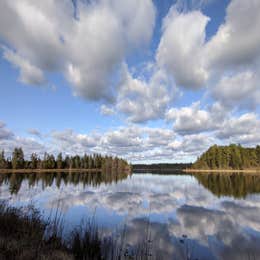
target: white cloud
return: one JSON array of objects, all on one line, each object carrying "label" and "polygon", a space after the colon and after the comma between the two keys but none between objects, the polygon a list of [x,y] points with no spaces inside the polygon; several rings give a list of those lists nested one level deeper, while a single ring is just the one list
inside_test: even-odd
[{"label": "white cloud", "polygon": [[0,140],[12,139],[14,135],[13,132],[6,128],[6,126],[4,122],[0,121]]},{"label": "white cloud", "polygon": [[94,133],[91,135],[77,133],[75,132],[71,129],[67,129],[63,131],[55,131],[51,132],[50,137],[51,135],[51,149],[56,153],[61,151],[67,154],[74,155],[72,154],[77,154],[82,155],[85,153],[90,153],[92,148],[99,145],[100,144],[99,142],[100,136]]},{"label": "white cloud", "polygon": [[259,11],[260,13],[260,4],[258,0],[251,0],[247,1],[239,0],[232,0],[227,9],[227,14],[225,20],[220,26],[217,32],[210,40],[206,42],[206,26],[209,21],[209,17],[207,17],[200,11],[193,11],[182,13],[177,11],[178,4],[173,6],[164,20],[163,27],[163,32],[156,56],[157,61],[159,65],[167,70],[169,74],[173,76],[178,86],[196,89],[196,88],[209,85],[213,79],[218,79],[223,72],[234,72],[238,73],[238,69],[245,75],[249,69],[254,71],[259,67],[260,47],[259,48],[260,37],[258,31],[260,24]]},{"label": "white cloud", "polygon": [[42,133],[38,130],[34,128],[31,128],[30,130],[29,128],[27,132],[32,135],[40,138],[42,137]]},{"label": "white cloud", "polygon": [[253,108],[260,104],[260,92],[259,77],[257,72],[251,71],[244,71],[234,75],[222,77],[215,87],[211,90],[214,97],[227,107],[249,107]]},{"label": "white cloud", "polygon": [[169,148],[170,148],[174,151],[179,152],[181,156],[185,157],[192,156],[193,158],[200,155],[200,154],[206,150],[212,145],[216,143],[217,141],[213,136],[204,134],[193,134],[195,135],[190,135],[184,136],[182,140],[177,140],[169,144]]},{"label": "white cloud", "polygon": [[124,113],[128,116],[129,121],[137,123],[144,122],[149,120],[162,118],[165,111],[169,103],[173,98],[176,95],[174,87],[168,79],[165,73],[161,70],[155,71],[151,78],[147,82],[145,79],[135,78],[130,74],[126,65],[122,73],[122,79],[121,83],[119,87],[119,93],[117,102],[117,106],[118,110]]},{"label": "white cloud", "polygon": [[205,110],[200,109],[200,102],[194,102],[190,107],[172,108],[166,112],[166,119],[169,121],[173,120],[174,122],[174,130],[178,133],[184,135],[189,134],[200,133],[202,132],[216,129],[218,122],[215,122],[214,117],[214,115],[209,112]]},{"label": "white cloud", "polygon": [[115,114],[115,113],[114,109],[105,105],[102,105],[100,109],[101,114],[104,115],[109,115],[107,116],[111,115]]},{"label": "white cloud", "polygon": [[159,65],[167,70],[174,78],[178,86],[190,88],[197,88],[203,86],[209,76],[204,64],[203,55],[203,49],[206,36],[205,29],[209,18],[202,14],[201,12],[197,11],[190,12],[185,14],[177,12],[174,5],[170,10],[163,23],[163,32],[156,56],[157,61]]},{"label": "white cloud", "polygon": [[146,45],[150,39],[153,31],[155,16],[155,8],[151,0],[138,1],[128,0],[121,4],[114,0],[108,1],[104,0],[87,2],[78,1],[78,19],[74,19],[74,7],[72,1],[68,0],[62,1],[56,1],[48,0],[40,2],[29,0],[16,0],[8,2],[0,1],[0,35],[4,42],[14,50],[13,55],[5,54],[8,60],[20,68],[21,79],[24,83],[33,84],[41,82],[46,72],[61,72],[72,84],[73,93],[84,98],[94,100],[105,99],[111,102],[114,94],[113,85],[114,73],[125,57],[130,49]]},{"label": "white cloud", "polygon": [[260,24],[260,18],[259,14],[260,10],[260,2],[257,0],[250,0],[246,1],[242,0],[232,0],[228,6],[225,21],[219,28],[217,33],[212,38],[207,45],[206,55],[210,65],[221,69],[232,68],[241,65],[250,65],[259,59],[260,55],[260,44],[259,46],[260,38],[259,30]]},{"label": "white cloud", "polygon": [[240,143],[242,144],[249,145],[253,144],[254,145],[260,142],[260,121],[255,113],[248,113],[244,114],[237,118],[230,118],[226,120],[225,121],[220,129],[217,133],[217,137],[221,139],[225,139],[229,141],[230,142]]},{"label": "white cloud", "polygon": [[19,79],[22,83],[30,85],[41,85],[45,83],[45,80],[43,71],[38,68],[30,63],[30,62],[22,57],[18,54],[14,52],[9,49],[5,48],[4,51],[4,58],[7,60],[20,70],[20,74]]}]

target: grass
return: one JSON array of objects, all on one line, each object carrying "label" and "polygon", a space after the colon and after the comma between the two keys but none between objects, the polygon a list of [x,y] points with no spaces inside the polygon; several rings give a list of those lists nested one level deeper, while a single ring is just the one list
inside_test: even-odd
[{"label": "grass", "polygon": [[44,221],[39,211],[32,206],[29,206],[25,208],[16,208],[8,206],[5,202],[1,202],[0,207],[0,259],[66,259],[74,259],[62,239],[58,235],[57,230],[53,228],[53,222]]},{"label": "grass", "polygon": [[9,206],[6,202],[0,202],[0,259],[31,260],[37,259],[41,260],[78,259],[90,260],[109,259],[148,259],[149,252],[148,243],[143,243],[135,253],[131,253],[124,241],[126,229],[118,236],[112,237],[101,237],[99,230],[94,218],[87,221],[83,222],[66,236],[63,236],[64,225],[58,209],[53,212],[53,217],[46,220],[45,221],[40,213],[34,206],[30,206],[17,208]]}]

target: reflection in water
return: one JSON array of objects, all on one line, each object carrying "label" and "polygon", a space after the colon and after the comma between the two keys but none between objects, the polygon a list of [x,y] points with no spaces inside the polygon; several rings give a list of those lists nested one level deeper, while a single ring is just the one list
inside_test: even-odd
[{"label": "reflection in water", "polygon": [[256,175],[236,173],[228,174],[220,174],[214,173],[210,174],[204,173],[200,174],[196,173],[195,176],[201,185],[202,185],[206,188],[219,197],[222,196],[232,196],[236,198],[245,198],[248,194],[260,193],[260,176]]},{"label": "reflection in water", "polygon": [[119,172],[114,171],[90,172],[49,172],[43,173],[45,172],[19,173],[0,173],[0,186],[4,183],[9,185],[9,190],[11,194],[17,194],[21,187],[22,181],[28,181],[29,187],[33,187],[41,182],[41,187],[44,189],[51,186],[56,185],[58,189],[62,185],[60,183],[77,185],[82,183],[84,188],[87,185],[95,186],[99,186],[101,183],[110,184],[113,182],[117,183],[119,181],[127,178],[128,174],[129,173]]},{"label": "reflection in water", "polygon": [[30,197],[37,206],[48,213],[56,205],[60,205],[66,221],[70,224],[68,227],[79,224],[82,218],[91,217],[94,211],[97,223],[101,226],[105,236],[114,236],[126,248],[129,255],[148,255],[150,259],[260,259],[260,206],[259,179],[255,176],[223,176],[199,175],[195,177],[187,175],[165,175],[135,174],[130,177],[118,175],[113,178],[99,174],[69,173],[37,174],[13,174],[1,175],[0,199],[7,199],[11,205],[23,205],[30,202]]}]

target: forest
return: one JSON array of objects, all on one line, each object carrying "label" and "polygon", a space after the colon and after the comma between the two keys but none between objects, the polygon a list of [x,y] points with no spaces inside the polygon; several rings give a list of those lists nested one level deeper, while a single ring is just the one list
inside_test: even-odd
[{"label": "forest", "polygon": [[88,155],[86,154],[82,156],[77,155],[73,156],[64,156],[60,152],[56,157],[53,155],[45,152],[42,158],[35,153],[31,154],[30,159],[25,159],[24,153],[22,148],[15,148],[12,153],[11,157],[6,158],[3,150],[0,154],[0,169],[63,169],[98,169],[106,171],[111,171],[111,169],[116,169],[117,171],[124,170],[130,167],[127,162],[127,161],[120,158],[108,156],[103,156],[99,154]]},{"label": "forest", "polygon": [[260,146],[258,145],[254,148],[242,147],[241,145],[231,144],[227,146],[222,146],[214,145],[209,148],[206,152],[201,155],[191,167],[193,169],[201,169],[205,170],[218,169],[229,170],[227,169],[235,170],[258,169],[260,169]]}]

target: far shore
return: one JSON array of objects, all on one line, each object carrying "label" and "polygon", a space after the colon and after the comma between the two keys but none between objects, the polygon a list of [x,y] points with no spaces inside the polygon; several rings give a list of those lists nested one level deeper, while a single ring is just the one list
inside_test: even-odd
[{"label": "far shore", "polygon": [[0,169],[0,173],[53,173],[59,173],[63,172],[67,173],[74,172],[83,172],[90,173],[101,172],[101,169]]},{"label": "far shore", "polygon": [[232,169],[183,169],[184,172],[195,173],[203,172],[208,173],[214,172],[215,173],[256,173],[260,174],[260,169],[242,169],[238,170]]}]

